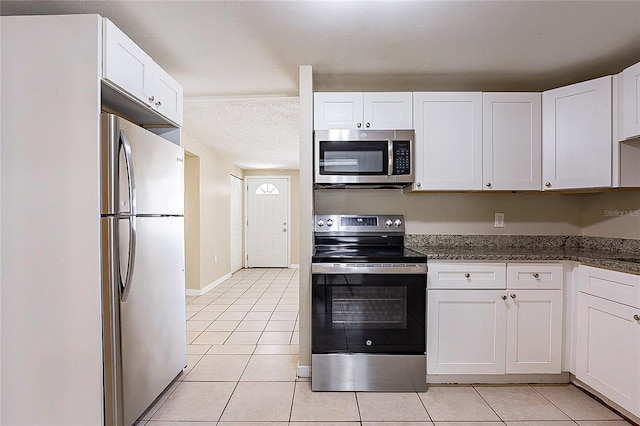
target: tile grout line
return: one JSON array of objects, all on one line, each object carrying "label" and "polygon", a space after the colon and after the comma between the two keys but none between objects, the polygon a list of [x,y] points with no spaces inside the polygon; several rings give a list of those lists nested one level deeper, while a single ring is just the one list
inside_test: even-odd
[{"label": "tile grout line", "polygon": [[506,420],[505,420],[498,414],[494,408],[482,395],[476,388],[476,386],[472,385],[471,385],[472,388],[476,393],[494,413],[502,423],[506,424]]}]

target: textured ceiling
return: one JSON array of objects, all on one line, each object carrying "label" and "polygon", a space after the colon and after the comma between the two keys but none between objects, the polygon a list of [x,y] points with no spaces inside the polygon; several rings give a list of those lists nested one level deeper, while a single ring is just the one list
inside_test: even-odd
[{"label": "textured ceiling", "polygon": [[299,165],[299,102],[297,97],[273,97],[275,98],[231,99],[209,99],[193,98],[185,100],[184,111],[185,121],[183,131],[203,143],[209,145],[222,155],[232,160],[235,164],[244,169],[297,169]]},{"label": "textured ceiling", "polygon": [[[212,146],[234,161],[243,157],[243,167],[257,167],[261,164],[278,162],[279,145],[294,146],[295,142],[282,140],[285,134],[297,140],[298,136],[287,127],[298,116],[280,117],[283,96],[298,96],[298,65],[313,65],[315,90],[470,90],[539,91],[616,72],[640,60],[640,1],[171,1],[15,1],[1,0],[0,14],[98,13],[112,20],[184,86],[188,106],[185,111],[185,132]],[[266,95],[257,114],[261,118],[267,109],[281,120],[262,120],[258,137],[251,120],[232,121],[241,115],[248,117],[246,106]],[[246,141],[273,145],[246,150]],[[202,111],[217,111],[217,117],[211,117]],[[251,98],[246,103],[230,98]],[[274,128],[284,122],[285,129]],[[281,137],[267,137],[267,132]]]}]

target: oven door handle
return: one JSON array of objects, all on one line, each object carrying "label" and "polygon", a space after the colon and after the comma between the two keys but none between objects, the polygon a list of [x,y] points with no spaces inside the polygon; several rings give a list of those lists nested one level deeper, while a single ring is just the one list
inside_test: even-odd
[{"label": "oven door handle", "polygon": [[426,263],[414,264],[391,264],[381,265],[359,264],[346,264],[324,263],[312,264],[311,270],[312,274],[426,274],[428,269]]}]

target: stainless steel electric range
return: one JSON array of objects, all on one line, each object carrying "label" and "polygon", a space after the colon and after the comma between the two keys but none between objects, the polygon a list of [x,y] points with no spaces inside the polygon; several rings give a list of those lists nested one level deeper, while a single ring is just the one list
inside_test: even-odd
[{"label": "stainless steel electric range", "polygon": [[427,257],[404,246],[404,219],[402,215],[316,215],[315,220],[315,249],[312,261],[312,390],[318,391],[426,391],[426,362],[425,329]]}]

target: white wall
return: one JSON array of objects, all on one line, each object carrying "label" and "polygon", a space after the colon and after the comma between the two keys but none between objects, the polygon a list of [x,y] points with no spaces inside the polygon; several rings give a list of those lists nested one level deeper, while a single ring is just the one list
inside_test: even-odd
[{"label": "white wall", "polygon": [[1,166],[2,245],[1,354],[2,422],[8,425],[101,425],[103,414],[101,314],[99,119],[100,107],[101,21],[97,15],[74,15],[61,17],[2,17],[0,26],[2,77],[1,100],[2,143]]}]

